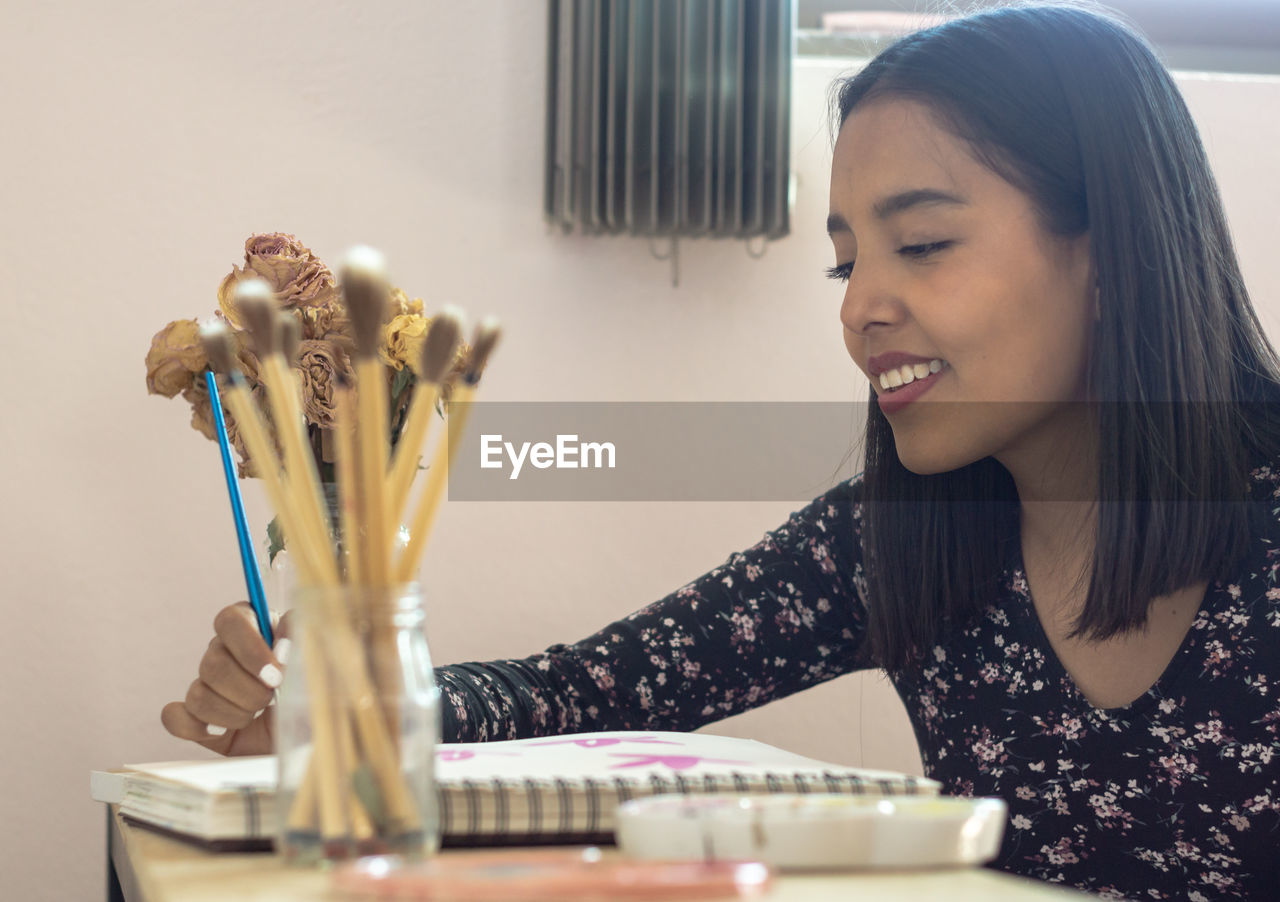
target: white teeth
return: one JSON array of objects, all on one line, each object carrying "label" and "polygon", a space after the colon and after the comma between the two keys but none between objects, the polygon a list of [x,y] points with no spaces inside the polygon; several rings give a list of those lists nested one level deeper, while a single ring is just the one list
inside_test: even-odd
[{"label": "white teeth", "polygon": [[884,371],[879,376],[880,387],[884,390],[889,391],[939,372],[947,366],[946,362],[936,357],[927,363],[905,364],[898,367]]}]

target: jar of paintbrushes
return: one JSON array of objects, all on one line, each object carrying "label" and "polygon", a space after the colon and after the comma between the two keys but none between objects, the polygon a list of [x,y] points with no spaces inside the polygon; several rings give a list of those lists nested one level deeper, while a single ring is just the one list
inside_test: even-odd
[{"label": "jar of paintbrushes", "polygon": [[290,863],[307,864],[357,855],[391,853],[416,859],[432,853],[440,846],[433,766],[439,731],[439,700],[426,639],[423,598],[415,583],[382,591],[366,587],[309,587],[296,590],[293,609],[298,626],[296,649],[276,706],[275,732],[280,776],[277,804],[282,826],[278,849]]},{"label": "jar of paintbrushes", "polygon": [[[422,363],[394,456],[390,453],[388,385],[379,353],[391,291],[379,253],[366,248],[349,254],[340,285],[349,323],[354,379],[344,376],[335,387],[334,464],[338,512],[330,516],[300,409],[300,381],[290,365],[298,344],[266,283],[251,279],[237,283],[234,302],[252,337],[268,405],[263,411],[236,366],[231,337],[216,325],[201,331],[210,362],[226,383],[221,395],[262,475],[263,483],[289,546],[297,581],[291,597],[298,633],[275,710],[280,816],[279,851],[292,863],[313,863],[375,852],[392,852],[415,859],[438,848],[438,815],[433,772],[439,729],[439,694],[434,684],[417,571],[479,379],[500,332],[490,319],[476,330],[457,385],[444,384],[460,340],[459,316],[447,310],[434,320],[424,343]],[[411,507],[410,496],[438,399],[450,388],[447,434],[435,440],[424,486]]]}]

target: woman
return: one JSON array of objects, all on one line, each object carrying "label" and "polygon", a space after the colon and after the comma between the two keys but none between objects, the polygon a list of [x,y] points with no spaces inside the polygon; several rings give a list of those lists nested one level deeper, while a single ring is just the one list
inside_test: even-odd
[{"label": "woman", "polygon": [[[1280,446],[1280,365],[1250,306],[1200,140],[1177,89],[1146,43],[1120,23],[1076,6],[1036,5],[981,13],[903,38],[838,87],[829,228],[844,293],[840,314],[849,355],[872,382],[865,472],[816,500],[757,545],[671,595],[580,642],[525,659],[439,668],[447,740],[475,740],[618,728],[688,730],[861,667],[886,667],[911,716],[927,772],[952,793],[1003,796],[1011,815],[999,867],[1116,896],[1213,898],[1260,894],[1280,885],[1273,852],[1280,829],[1280,591],[1272,547],[1280,538],[1280,471],[1269,468]],[[221,613],[215,637],[186,701],[165,707],[169,730],[229,754],[269,749],[270,718],[253,719],[280,673],[242,605]]]}]

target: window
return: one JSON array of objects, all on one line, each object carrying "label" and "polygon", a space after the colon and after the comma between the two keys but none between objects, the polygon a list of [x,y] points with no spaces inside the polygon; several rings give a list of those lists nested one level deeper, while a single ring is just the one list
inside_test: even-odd
[{"label": "window", "polygon": [[[1156,47],[1165,63],[1172,69],[1207,71],[1280,73],[1280,0],[1101,0],[1106,5],[1130,20]],[[998,0],[812,0],[797,0],[797,24],[800,31],[799,53],[806,55],[869,56],[893,38],[885,33],[877,36],[855,29],[824,30],[823,19],[835,13],[885,11],[900,13],[935,14],[955,10],[962,12],[1000,5]]]}]

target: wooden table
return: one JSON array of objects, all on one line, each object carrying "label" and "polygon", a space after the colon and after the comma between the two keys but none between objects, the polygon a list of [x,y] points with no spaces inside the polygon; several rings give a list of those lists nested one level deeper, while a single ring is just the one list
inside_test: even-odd
[{"label": "wooden table", "polygon": [[[108,854],[108,902],[305,902],[336,899],[329,892],[329,877],[323,871],[285,868],[276,856],[268,853],[212,853],[123,821],[114,804],[107,810]],[[945,900],[952,902],[999,900],[1064,900],[1090,898],[1083,894],[981,868],[968,868],[913,872],[824,875],[782,875],[776,879],[768,902],[847,902],[851,900]],[[446,850],[444,855],[466,855],[470,850]]]}]

